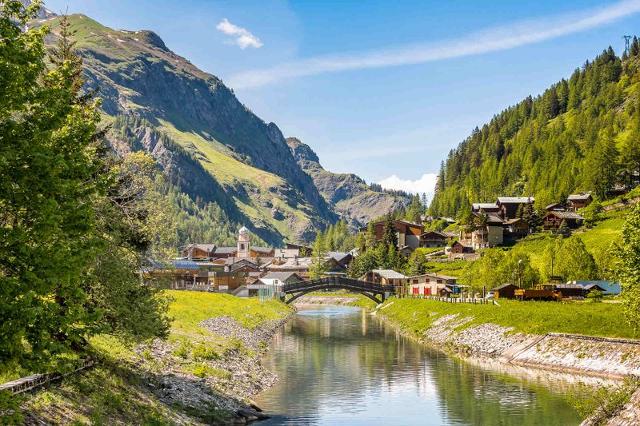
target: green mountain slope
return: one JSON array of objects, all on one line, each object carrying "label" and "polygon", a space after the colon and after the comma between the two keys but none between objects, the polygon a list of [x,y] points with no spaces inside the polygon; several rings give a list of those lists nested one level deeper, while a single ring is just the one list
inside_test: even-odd
[{"label": "green mountain slope", "polygon": [[[110,29],[83,15],[71,15],[69,18],[79,52],[84,61],[88,88],[98,90],[106,122],[114,123],[108,137],[120,153],[144,149],[153,155],[177,189],[199,203],[214,203],[222,209],[230,221],[248,226],[262,239],[271,243],[312,239],[317,231],[338,220],[338,216],[317,190],[312,179],[297,164],[281,132],[275,124],[264,122],[238,101],[233,92],[216,77],[201,71],[187,60],[170,51],[155,33],[148,31],[123,31]],[[60,17],[50,17],[41,21],[52,28],[51,42],[55,41]]]},{"label": "green mountain slope", "polygon": [[498,195],[515,195],[535,196],[537,208],[560,200],[575,191],[592,191],[601,198],[605,198],[612,188],[630,187],[636,183],[640,169],[640,72],[639,63],[640,45],[635,39],[629,54],[619,59],[610,47],[595,59],[574,72],[568,80],[563,79],[536,98],[530,97],[500,113],[480,129],[476,128],[468,138],[452,151],[441,167],[437,191],[431,206],[432,215],[458,215],[468,208],[470,202],[494,201]]}]

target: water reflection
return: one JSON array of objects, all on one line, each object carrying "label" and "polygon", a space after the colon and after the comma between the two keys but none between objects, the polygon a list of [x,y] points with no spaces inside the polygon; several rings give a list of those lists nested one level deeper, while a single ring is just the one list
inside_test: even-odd
[{"label": "water reflection", "polygon": [[275,336],[265,365],[278,373],[280,380],[276,385],[259,396],[258,403],[275,417],[263,424],[377,425],[579,425],[579,418],[562,397],[538,385],[501,374],[493,373],[430,350],[402,336],[395,330],[357,308],[323,306],[304,309]]}]

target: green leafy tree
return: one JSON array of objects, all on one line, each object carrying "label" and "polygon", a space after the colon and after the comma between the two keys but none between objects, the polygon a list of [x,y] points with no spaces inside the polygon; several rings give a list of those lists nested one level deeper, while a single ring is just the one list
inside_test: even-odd
[{"label": "green leafy tree", "polygon": [[586,226],[590,228],[594,226],[598,222],[602,219],[602,215],[603,209],[602,205],[598,199],[594,199],[589,205],[581,210],[580,213],[584,218],[584,222]]},{"label": "green leafy tree", "polygon": [[398,245],[397,232],[395,228],[393,219],[391,215],[386,215],[383,231],[382,244],[387,247],[391,245],[397,247]]},{"label": "green leafy tree", "polygon": [[40,5],[38,1],[25,9],[20,1],[6,1],[0,9],[0,94],[0,140],[11,141],[2,145],[0,157],[0,298],[0,362],[14,358],[47,359],[51,354],[82,347],[87,329],[86,324],[97,320],[97,314],[84,310],[86,294],[82,287],[82,276],[102,246],[96,227],[94,200],[106,189],[102,174],[103,165],[99,159],[98,128],[99,117],[95,102],[79,94],[78,62],[64,57],[65,45],[59,44],[48,70],[45,66],[44,36],[47,32],[46,27],[23,29]]},{"label": "green leafy tree", "polygon": [[312,250],[312,262],[310,268],[310,274],[311,278],[316,279],[321,278],[327,271],[326,261],[327,253],[326,243],[322,234],[318,233],[314,242]]},{"label": "green leafy tree", "polygon": [[578,236],[574,236],[563,241],[557,254],[558,264],[557,269],[559,275],[563,276],[565,280],[589,280],[598,278],[598,269],[594,259],[587,249],[583,241]]},{"label": "green leafy tree", "polygon": [[622,230],[622,246],[619,252],[619,276],[623,291],[622,295],[623,299],[625,314],[627,321],[637,329],[640,328],[640,205],[636,205],[628,215]]}]

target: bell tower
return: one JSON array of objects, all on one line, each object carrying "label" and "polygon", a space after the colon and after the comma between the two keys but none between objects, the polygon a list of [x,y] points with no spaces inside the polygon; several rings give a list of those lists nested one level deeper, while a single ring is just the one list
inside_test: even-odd
[{"label": "bell tower", "polygon": [[237,258],[246,258],[250,257],[250,239],[249,230],[243,226],[239,231],[237,245]]}]

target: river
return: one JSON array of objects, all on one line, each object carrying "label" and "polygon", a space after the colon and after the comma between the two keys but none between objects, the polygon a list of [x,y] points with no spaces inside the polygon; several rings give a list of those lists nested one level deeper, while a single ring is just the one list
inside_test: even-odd
[{"label": "river", "polygon": [[562,395],[563,386],[543,386],[536,382],[476,366],[430,349],[402,335],[379,319],[358,308],[320,305],[303,307],[274,337],[263,364],[279,375],[278,383],[258,396],[257,402],[272,418],[261,425],[467,425],[576,425],[580,423],[580,418]]}]

